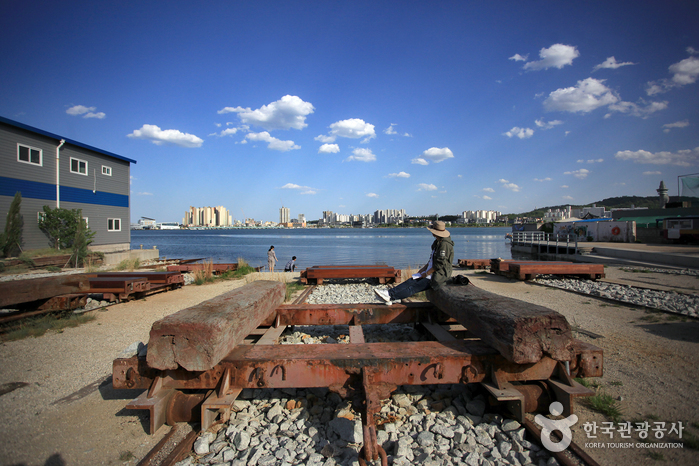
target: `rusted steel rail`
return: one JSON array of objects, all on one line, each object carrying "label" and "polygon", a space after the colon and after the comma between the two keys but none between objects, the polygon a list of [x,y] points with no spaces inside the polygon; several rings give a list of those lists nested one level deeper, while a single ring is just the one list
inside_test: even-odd
[{"label": "rusted steel rail", "polygon": [[491,259],[458,259],[458,266],[464,268],[479,269],[483,269],[490,268],[491,264]]},{"label": "rusted steel rail", "polygon": [[591,279],[595,279],[604,278],[604,264],[585,264],[562,261],[524,261],[492,259],[490,263],[491,272],[512,278],[516,278],[520,280],[529,280],[534,278],[538,275],[571,275],[580,276]]},{"label": "rusted steel rail", "polygon": [[300,281],[305,284],[314,283],[318,285],[322,284],[324,280],[331,279],[368,278],[377,278],[381,284],[388,283],[400,282],[401,275],[401,271],[388,266],[378,265],[342,265],[336,266],[333,265],[329,266],[316,266],[310,267],[300,273]]},{"label": "rusted steel rail", "polygon": [[0,307],[8,307],[61,295],[86,292],[90,287],[88,277],[78,274],[60,275],[48,277],[0,282]]}]

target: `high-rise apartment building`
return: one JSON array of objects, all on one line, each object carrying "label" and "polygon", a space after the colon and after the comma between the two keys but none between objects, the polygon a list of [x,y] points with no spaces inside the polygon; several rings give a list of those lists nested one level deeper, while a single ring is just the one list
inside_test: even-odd
[{"label": "high-rise apartment building", "polygon": [[290,209],[286,207],[282,206],[279,211],[280,213],[280,217],[279,223],[282,224],[286,224],[290,223]]},{"label": "high-rise apartment building", "polygon": [[232,217],[229,213],[228,209],[222,206],[213,207],[196,207],[190,206],[189,211],[185,212],[185,216],[183,220],[183,225],[195,226],[218,227],[228,226],[232,225]]}]

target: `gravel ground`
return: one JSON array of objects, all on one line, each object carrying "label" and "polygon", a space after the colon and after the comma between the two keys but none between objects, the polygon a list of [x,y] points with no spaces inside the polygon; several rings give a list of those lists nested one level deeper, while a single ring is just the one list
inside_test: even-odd
[{"label": "gravel ground", "polygon": [[[0,465],[135,464],[167,433],[164,427],[152,436],[147,435],[147,413],[122,409],[138,393],[110,388],[111,361],[125,348],[135,342],[146,342],[152,321],[242,285],[240,281],[188,287],[96,311],[95,322],[39,338],[0,344],[0,406]],[[623,419],[646,419],[650,422],[685,423],[684,437],[699,434],[698,381],[694,371],[698,364],[699,323],[693,318],[633,306],[472,271],[466,273],[474,285],[499,294],[542,305],[561,312],[576,329],[603,336],[596,339],[580,333],[576,337],[605,349],[605,376],[596,381],[598,391],[618,400]],[[199,441],[200,458],[226,454],[232,465],[242,451],[248,451],[247,464],[258,454],[257,464],[280,464],[293,453],[306,464],[354,464],[356,449],[353,413],[330,393],[299,390],[288,393],[246,393],[237,406],[235,421]],[[512,436],[502,420],[484,413],[478,424],[473,417],[481,394],[472,387],[430,386],[419,392],[405,386],[385,404],[387,421],[380,430],[388,452],[400,464],[444,464],[446,458],[468,464],[484,464],[482,458],[495,464],[514,451],[516,461],[524,460],[518,453],[533,459],[533,465],[549,459]],[[682,449],[612,448],[584,447],[587,442],[619,442],[621,437],[588,439],[582,427],[586,422],[600,425],[611,420],[576,401],[577,422],[573,427],[573,438],[602,465],[655,464],[654,456],[679,465],[699,464],[699,454],[686,446]],[[653,272],[640,274],[607,267],[606,272],[610,278],[691,290],[697,278]],[[297,333],[284,334],[284,343],[291,344],[319,339],[316,343],[342,343],[343,328],[312,332],[296,328]],[[409,330],[394,330],[405,338],[416,338]],[[513,447],[504,455],[499,446],[507,442]],[[276,445],[276,449],[262,449],[260,445]],[[483,429],[493,443],[489,449]],[[249,435],[249,429],[257,429],[255,436]],[[379,302],[372,293],[370,302]],[[206,443],[210,453],[202,452]]]}]

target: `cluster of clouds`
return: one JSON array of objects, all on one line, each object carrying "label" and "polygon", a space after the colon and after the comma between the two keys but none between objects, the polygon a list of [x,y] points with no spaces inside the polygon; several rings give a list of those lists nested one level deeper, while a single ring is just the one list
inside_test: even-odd
[{"label": "cluster of clouds", "polygon": [[[610,118],[614,112],[644,118],[668,108],[668,102],[640,99],[636,102],[623,101],[618,92],[608,86],[605,79],[589,77],[578,81],[572,86],[556,89],[548,94],[541,105],[546,112],[562,112],[586,114],[605,107],[608,111],[604,118]],[[686,50],[692,56],[670,66],[671,78],[648,82],[646,88],[646,93],[648,97],[667,92],[675,88],[694,83],[699,79],[699,58],[692,55],[699,53],[691,47]],[[573,65],[573,61],[581,55],[577,47],[558,43],[539,51],[539,60],[528,61],[529,55],[514,54],[509,60],[525,62],[522,68],[526,71],[539,71],[553,68],[558,69]],[[616,69],[637,64],[632,62],[619,62],[612,56],[601,63],[594,66],[591,73],[606,69]],[[502,134],[509,138],[530,139],[534,134],[536,129],[516,126]],[[563,123],[560,119],[546,124],[541,120],[536,120],[536,126],[540,129],[550,129]],[[675,127],[682,127],[681,122],[664,126],[666,132]]]},{"label": "cluster of clouds", "polygon": [[105,119],[106,114],[102,112],[96,112],[96,107],[88,107],[81,105],[74,105],[67,109],[66,113],[73,116],[81,116],[84,118]]},{"label": "cluster of clouds", "polygon": [[[668,70],[672,77],[647,82],[645,92],[649,99],[640,98],[635,102],[624,101],[617,91],[608,86],[605,79],[589,77],[577,81],[574,85],[557,89],[549,93],[542,102],[543,109],[548,112],[566,112],[576,114],[588,114],[600,108],[606,108],[608,112],[603,118],[610,118],[614,112],[644,118],[668,108],[668,102],[664,100],[653,100],[656,96],[687,85],[696,83],[699,78],[699,51],[690,47],[686,49],[689,57],[669,66]],[[572,66],[574,60],[580,56],[577,47],[558,43],[540,50],[538,60],[529,60],[529,55],[516,54],[508,59],[518,62],[524,62],[523,71],[538,71],[550,69],[561,69],[566,66]],[[699,148],[689,150],[651,152],[643,150],[633,151],[629,150],[619,151],[614,155],[616,160],[645,164],[687,166],[699,164]],[[637,64],[629,61],[618,62],[614,56],[610,56],[604,61],[594,66],[591,73],[607,69],[614,70]],[[534,137],[535,128],[516,126],[501,134],[509,138],[528,139]],[[547,130],[563,124],[561,120],[546,121],[542,119],[534,121],[538,130]],[[662,125],[664,133],[668,133],[672,130],[684,128],[690,125],[688,119]],[[563,175],[569,175],[582,180],[587,178],[591,171],[584,169],[565,171]],[[578,163],[601,163],[604,159],[578,160]],[[643,175],[658,175],[659,171],[647,171]]]}]

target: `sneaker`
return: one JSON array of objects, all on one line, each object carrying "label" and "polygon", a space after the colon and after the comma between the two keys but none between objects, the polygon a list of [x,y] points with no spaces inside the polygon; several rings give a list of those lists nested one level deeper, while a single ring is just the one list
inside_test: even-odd
[{"label": "sneaker", "polygon": [[375,292],[386,304],[391,305],[391,299],[389,294],[387,290],[383,289],[374,289]]}]

